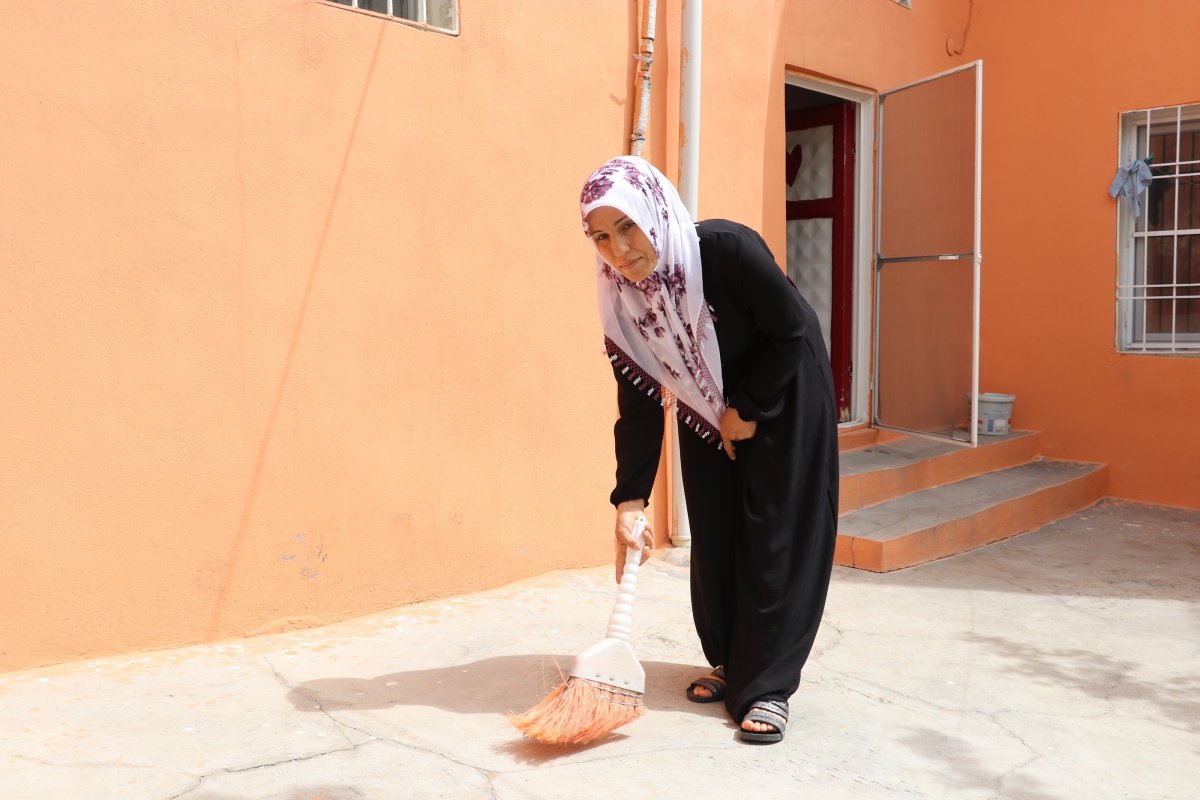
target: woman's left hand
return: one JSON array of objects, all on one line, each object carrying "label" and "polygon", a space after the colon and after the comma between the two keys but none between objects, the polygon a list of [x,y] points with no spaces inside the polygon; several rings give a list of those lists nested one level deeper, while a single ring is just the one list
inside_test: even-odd
[{"label": "woman's left hand", "polygon": [[723,448],[731,460],[736,460],[734,449],[734,442],[752,438],[756,433],[757,421],[747,421],[741,418],[736,409],[732,407],[727,407],[721,419],[720,428]]}]

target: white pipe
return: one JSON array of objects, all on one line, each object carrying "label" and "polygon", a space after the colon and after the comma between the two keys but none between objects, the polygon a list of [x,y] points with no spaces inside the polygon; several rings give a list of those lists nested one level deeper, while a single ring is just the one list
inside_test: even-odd
[{"label": "white pipe", "polygon": [[679,192],[693,218],[697,217],[700,132],[700,109],[702,23],[702,0],[684,0],[682,19],[682,51],[680,123],[681,130]]},{"label": "white pipe", "polygon": [[649,0],[647,12],[646,31],[643,40],[642,53],[633,57],[642,63],[642,83],[640,95],[640,106],[635,130],[631,136],[632,145],[631,154],[637,156],[641,156],[645,139],[645,134],[647,126],[651,91],[651,67],[653,63],[656,12],[657,0]]},{"label": "white pipe", "polygon": [[973,281],[974,285],[973,296],[972,398],[970,428],[970,442],[972,447],[978,447],[978,417],[980,361],[981,260],[982,153],[983,121],[982,117],[983,63],[981,59],[975,62],[975,107],[974,180]]},{"label": "white pipe", "polygon": [[[679,192],[693,220],[698,218],[698,194],[700,130],[702,15],[702,0],[684,0],[682,18],[682,56],[680,122],[681,139],[680,144]],[[673,498],[670,523],[671,539],[676,546],[691,545],[690,525],[684,494],[677,435],[671,435],[671,454],[670,467]]]}]

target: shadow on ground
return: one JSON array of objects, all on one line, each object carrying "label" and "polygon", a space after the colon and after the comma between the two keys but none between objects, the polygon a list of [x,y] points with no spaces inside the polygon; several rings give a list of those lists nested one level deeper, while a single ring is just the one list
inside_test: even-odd
[{"label": "shadow on ground", "polygon": [[1008,774],[997,774],[995,768],[981,754],[977,747],[946,732],[934,729],[909,727],[899,740],[923,759],[927,769],[940,765],[939,773],[948,785],[975,796],[982,792],[992,797],[1017,798],[1021,800],[1062,800],[1062,794],[1046,792],[1053,789],[1033,776],[1016,773],[1019,767]]},{"label": "shadow on ground", "polygon": [[[421,705],[456,713],[504,713],[508,711],[523,711],[534,705],[562,680],[560,669],[569,670],[574,656],[524,654],[495,657],[453,666],[391,673],[369,678],[341,677],[320,678],[299,683],[288,693],[288,700],[300,711],[374,710],[403,705]],[[707,666],[650,661],[642,661],[646,675],[646,705],[649,710],[685,711],[711,716],[725,716],[723,704],[699,704],[688,702],[683,694],[688,683],[708,671]]]},{"label": "shadow on ground", "polygon": [[[288,794],[279,797],[279,800],[368,800],[368,795],[355,787],[325,786],[302,787],[290,790]],[[245,796],[231,795],[220,793],[201,793],[185,795],[190,800],[246,800]]]},{"label": "shadow on ground", "polygon": [[[495,657],[447,667],[391,673],[370,678],[334,677],[310,680],[296,685],[286,696],[295,708],[305,712],[368,711],[407,705],[432,707],[451,713],[503,715],[508,712],[522,712],[533,706],[564,679],[559,667],[570,669],[573,656],[528,654]],[[732,731],[734,727],[721,703],[700,704],[687,701],[683,692],[690,681],[708,671],[709,667],[665,662],[641,661],[646,674],[645,704],[648,710],[686,712],[723,719]],[[516,735],[513,740],[494,746],[493,750],[524,764],[538,764],[569,755],[576,755],[627,738],[623,732],[614,732],[590,744],[565,747],[547,745]]]},{"label": "shadow on ground", "polygon": [[1194,733],[1200,733],[1200,675],[1184,674],[1150,681],[1137,679],[1137,666],[1099,651],[1073,647],[1048,648],[1000,637],[970,633],[965,636],[966,640],[986,648],[999,658],[1007,673],[1033,683],[1077,690],[1091,697],[1107,701],[1128,700],[1144,703],[1156,709],[1161,718]]}]

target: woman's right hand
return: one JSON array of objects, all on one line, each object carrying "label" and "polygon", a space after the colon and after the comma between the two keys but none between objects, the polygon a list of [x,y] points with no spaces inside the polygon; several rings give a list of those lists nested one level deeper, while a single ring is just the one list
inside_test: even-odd
[{"label": "woman's right hand", "polygon": [[653,533],[648,524],[644,527],[640,543],[634,536],[634,527],[639,519],[644,517],[645,503],[641,500],[630,500],[620,503],[617,507],[614,544],[615,550],[615,573],[617,584],[621,581],[627,556],[627,550],[631,548],[640,548],[642,552],[640,563],[645,563],[653,548]]}]

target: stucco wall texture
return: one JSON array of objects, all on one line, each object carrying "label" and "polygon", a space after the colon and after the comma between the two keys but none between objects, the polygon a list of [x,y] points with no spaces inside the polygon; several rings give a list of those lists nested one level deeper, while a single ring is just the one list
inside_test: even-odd
[{"label": "stucco wall texture", "polygon": [[1196,357],[1120,354],[1115,346],[1116,229],[1117,205],[1106,193],[1118,162],[1119,114],[1130,110],[1200,102],[1193,31],[1200,25],[1200,5],[1184,0],[1157,0],[1139,5],[1132,17],[1120,4],[1100,3],[1081,10],[1077,3],[1024,0],[1001,4],[979,1],[967,54],[985,58],[983,264],[981,335],[982,390],[1016,393],[1015,424],[1042,431],[1048,454],[1108,463],[1110,495],[1175,506],[1200,508],[1200,434],[1195,409],[1200,393],[1200,361]]},{"label": "stucco wall texture", "polygon": [[[4,5],[0,78],[7,118],[0,128],[0,341],[5,379],[0,384],[0,516],[8,573],[0,586],[0,670],[308,625],[610,559],[613,390],[595,315],[591,249],[578,231],[577,188],[595,165],[627,148],[641,12],[637,1],[460,3],[461,36],[446,36],[313,0]],[[1053,454],[1111,462],[1114,495],[1194,507],[1197,442],[1182,406],[1200,393],[1196,360],[1118,356],[1113,346],[1114,210],[1105,193],[1115,160],[1119,110],[1194,100],[1185,24],[1157,26],[1141,40],[1117,11],[1090,4],[1084,18],[1066,2],[979,2],[965,52],[947,56],[945,39],[962,36],[967,0],[916,0],[911,11],[889,0],[708,0],[705,13],[700,217],[725,216],[761,227],[776,253],[784,253],[784,75],[792,69],[878,90],[985,58],[984,389],[1016,392],[1020,426],[1041,429]],[[680,0],[661,0],[648,156],[677,176],[679,131]],[[1187,3],[1154,0],[1138,16],[1200,19]],[[660,540],[666,514],[655,504]]]},{"label": "stucco wall texture", "polygon": [[636,10],[625,3],[463,3],[461,37],[433,33],[317,2],[9,4],[0,31],[6,122],[0,129],[5,174],[0,186],[0,349],[4,354],[0,515],[12,578],[0,590],[0,669],[311,624],[610,558],[612,382],[600,341],[589,252],[577,216],[578,187],[593,167],[625,146],[633,65],[628,55]]}]

